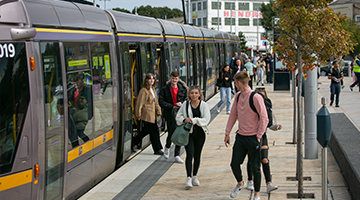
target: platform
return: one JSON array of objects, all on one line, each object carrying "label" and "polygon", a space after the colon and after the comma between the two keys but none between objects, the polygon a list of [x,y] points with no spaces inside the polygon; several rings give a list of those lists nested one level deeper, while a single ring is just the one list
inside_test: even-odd
[{"label": "platform", "polygon": [[[201,164],[198,175],[201,186],[195,186],[189,190],[185,190],[186,173],[184,164],[174,163],[173,150],[169,159],[159,156],[153,155],[152,149],[148,147],[80,198],[82,200],[139,199],[231,199],[229,194],[237,183],[231,171],[230,165],[232,146],[235,136],[235,125],[231,135],[231,147],[226,148],[223,141],[228,116],[224,108],[218,115],[214,107],[219,100],[219,93],[207,102],[215,118],[209,125],[210,133],[207,137],[203,150]],[[273,183],[280,188],[276,191],[272,192],[269,198],[267,193],[263,174],[260,195],[261,199],[287,199],[287,193],[297,193],[297,181],[290,181],[286,179],[296,176],[296,145],[286,143],[292,142],[293,127],[293,101],[290,93],[274,93],[272,87],[266,84],[266,90],[273,103],[273,111],[279,123],[283,125],[283,130],[275,132],[268,129],[269,157]],[[328,153],[328,199],[335,199],[350,200],[351,196],[338,166],[330,150]],[[316,199],[321,199],[321,147],[318,146],[318,159],[304,159],[304,177],[310,177],[312,181],[304,181],[304,193],[313,193]],[[352,93],[348,87],[353,79],[346,77],[345,82],[347,86],[341,93],[340,108],[332,107],[328,110],[332,113],[345,113],[359,130],[360,119],[355,111],[349,107],[358,102],[360,95],[356,87]],[[322,76],[319,80],[319,108],[321,96],[329,97],[329,80]],[[244,188],[236,199],[252,199],[251,191]],[[246,165],[242,165],[244,180],[247,180]],[[162,144],[165,145],[166,134],[161,137]],[[185,160],[186,153],[182,153],[181,158]],[[360,105],[356,109],[360,109]]]}]

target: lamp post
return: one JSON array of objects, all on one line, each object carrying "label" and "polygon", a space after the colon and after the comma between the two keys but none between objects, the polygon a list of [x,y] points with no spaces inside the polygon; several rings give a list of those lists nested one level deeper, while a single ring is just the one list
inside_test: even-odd
[{"label": "lamp post", "polygon": [[106,1],[111,1],[109,0],[98,0],[100,1],[104,1],[104,10],[106,10]]},{"label": "lamp post", "polygon": [[217,2],[217,18],[218,32],[219,30],[219,0]]}]

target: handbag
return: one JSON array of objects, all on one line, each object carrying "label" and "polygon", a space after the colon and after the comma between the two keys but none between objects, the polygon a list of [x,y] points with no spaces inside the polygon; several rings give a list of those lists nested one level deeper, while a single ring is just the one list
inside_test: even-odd
[{"label": "handbag", "polygon": [[223,87],[225,82],[226,81],[222,78],[217,78],[216,86],[221,87]]},{"label": "handbag", "polygon": [[[175,145],[181,146],[185,146],[188,144],[189,138],[189,132],[191,129],[193,125],[194,124],[188,123],[184,123],[176,128],[172,135],[171,140]],[[186,103],[186,111],[187,117],[189,117],[188,112],[189,104],[187,100]]]}]

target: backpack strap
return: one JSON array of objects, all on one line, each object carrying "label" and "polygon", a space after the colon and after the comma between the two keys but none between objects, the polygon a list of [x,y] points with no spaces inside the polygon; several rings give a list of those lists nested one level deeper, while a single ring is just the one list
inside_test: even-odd
[{"label": "backpack strap", "polygon": [[[249,99],[250,108],[258,115],[258,118],[260,118],[259,114],[256,109],[253,103],[253,98],[256,93],[257,92],[252,92]],[[239,95],[237,97],[236,103],[238,103],[240,95],[242,94],[240,92]]]}]

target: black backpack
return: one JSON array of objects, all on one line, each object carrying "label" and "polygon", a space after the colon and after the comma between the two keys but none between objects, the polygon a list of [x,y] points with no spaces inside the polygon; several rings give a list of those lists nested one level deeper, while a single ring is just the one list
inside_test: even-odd
[{"label": "black backpack", "polygon": [[[272,108],[272,103],[270,99],[265,97],[265,96],[259,93],[263,98],[264,99],[264,103],[266,107],[269,122],[267,126],[268,127],[269,127],[273,125]],[[259,118],[259,114],[256,109],[253,103],[253,98],[256,93],[257,92],[252,92],[249,99],[250,108],[258,115],[258,119]],[[237,103],[241,94],[241,92],[237,97],[236,103]]]}]

